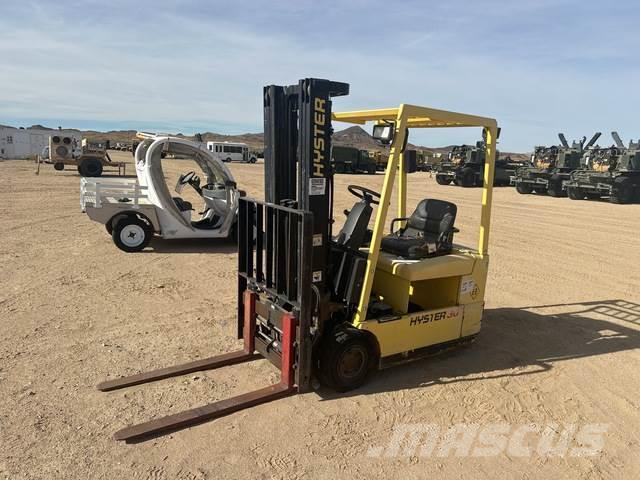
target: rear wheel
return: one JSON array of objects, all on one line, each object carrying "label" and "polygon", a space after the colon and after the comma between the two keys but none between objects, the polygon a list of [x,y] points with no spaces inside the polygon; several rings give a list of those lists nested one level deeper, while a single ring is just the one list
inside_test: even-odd
[{"label": "rear wheel", "polygon": [[64,168],[64,163],[60,162],[58,162],[54,164],[54,169],[57,171],[62,171]]},{"label": "rear wheel", "polygon": [[533,190],[532,187],[526,184],[522,183],[518,183],[516,186],[516,191],[521,194],[531,194]]},{"label": "rear wheel", "polygon": [[568,197],[573,200],[583,200],[585,197],[584,192],[578,187],[567,187],[567,189]]},{"label": "rear wheel", "polygon": [[633,186],[632,179],[628,177],[619,177],[614,179],[610,199],[611,203],[622,204],[626,204],[630,203],[633,199]]},{"label": "rear wheel", "polygon": [[374,173],[375,175],[377,170],[375,165],[370,165],[367,170],[368,170],[368,173],[373,175]]},{"label": "rear wheel", "polygon": [[472,169],[466,168],[461,172],[461,176],[460,183],[462,187],[474,187],[476,184],[476,177],[475,173]]},{"label": "rear wheel", "polygon": [[345,392],[359,387],[364,384],[372,367],[375,356],[366,338],[360,331],[349,328],[338,328],[324,341],[320,348],[322,349],[319,356],[318,371],[318,376],[322,384],[339,392]]},{"label": "rear wheel", "polygon": [[444,175],[437,174],[436,177],[436,182],[440,185],[448,185],[451,183],[451,179],[448,176]]},{"label": "rear wheel", "polygon": [[135,216],[129,216],[118,221],[112,231],[112,238],[116,246],[120,249],[126,252],[137,252],[143,250],[149,244],[153,232],[151,228],[146,222]]},{"label": "rear wheel", "polygon": [[549,180],[547,190],[548,194],[553,197],[562,197],[567,196],[562,187],[562,180],[559,176],[553,175]]}]

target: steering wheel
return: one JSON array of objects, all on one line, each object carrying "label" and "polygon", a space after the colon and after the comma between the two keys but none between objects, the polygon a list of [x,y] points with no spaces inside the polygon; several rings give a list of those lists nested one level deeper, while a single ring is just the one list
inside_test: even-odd
[{"label": "steering wheel", "polygon": [[378,205],[381,196],[380,193],[376,192],[365,187],[360,186],[356,185],[348,185],[348,190],[351,194],[372,204]]},{"label": "steering wheel", "polygon": [[180,182],[180,184],[185,185],[190,183],[195,176],[196,176],[194,171],[191,171],[183,175],[181,175]]}]

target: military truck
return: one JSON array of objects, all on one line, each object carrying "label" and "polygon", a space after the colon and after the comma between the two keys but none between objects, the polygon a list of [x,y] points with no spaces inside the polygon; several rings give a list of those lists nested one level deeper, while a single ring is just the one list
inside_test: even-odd
[{"label": "military truck", "polygon": [[601,132],[596,132],[589,142],[585,146],[586,136],[579,141],[573,141],[570,147],[563,133],[558,134],[561,144],[557,146],[546,147],[542,146],[535,147],[532,157],[531,165],[519,168],[511,180],[519,194],[529,194],[534,193],[543,194],[547,193],[554,197],[562,197],[567,195],[566,184],[570,177],[571,172],[584,166],[583,157],[593,146],[600,136]]},{"label": "military truck", "polygon": [[332,162],[335,173],[362,173],[375,174],[377,170],[376,161],[371,158],[367,150],[360,150],[354,147],[342,146],[333,146],[332,151]]},{"label": "military truck", "polygon": [[636,142],[631,141],[626,149],[617,132],[611,132],[616,145],[606,149],[601,149],[598,155],[594,155],[589,164],[589,168],[572,172],[570,179],[567,183],[568,196],[574,200],[591,199],[595,198],[608,197],[611,203],[625,204],[640,200],[640,140]]},{"label": "military truck", "polygon": [[[434,166],[437,183],[441,185],[448,185],[452,183],[465,187],[469,187],[482,186],[483,182],[485,146],[484,141],[478,141],[475,146],[467,145],[462,145],[454,146],[450,152],[447,159]],[[495,161],[495,168],[494,185],[509,185],[511,176],[515,174],[516,169],[524,165],[520,162],[513,162],[509,157],[501,159]],[[497,152],[495,157],[499,157],[499,152]]]}]

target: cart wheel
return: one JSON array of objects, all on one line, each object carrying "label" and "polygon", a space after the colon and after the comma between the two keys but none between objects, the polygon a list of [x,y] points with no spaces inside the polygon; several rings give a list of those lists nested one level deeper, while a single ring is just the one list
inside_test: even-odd
[{"label": "cart wheel", "polygon": [[106,230],[109,235],[112,235],[114,226],[115,225],[122,219],[128,218],[127,217],[127,215],[116,215],[106,222],[105,226]]},{"label": "cart wheel", "polygon": [[60,162],[58,162],[54,164],[54,169],[57,171],[62,171],[64,168],[64,163]]},{"label": "cart wheel", "polygon": [[142,250],[147,246],[151,239],[152,231],[149,225],[139,218],[132,216],[127,217],[118,221],[112,232],[112,238],[116,246],[120,249],[126,252],[137,252]]},{"label": "cart wheel", "polygon": [[318,368],[318,376],[322,384],[339,392],[345,392],[359,387],[364,384],[373,364],[374,355],[368,342],[362,333],[353,329],[336,329],[321,346],[320,358]]}]

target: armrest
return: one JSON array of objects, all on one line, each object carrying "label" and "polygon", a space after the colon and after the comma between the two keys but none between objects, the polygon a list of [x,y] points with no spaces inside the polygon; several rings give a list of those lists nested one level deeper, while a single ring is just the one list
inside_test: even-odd
[{"label": "armrest", "polygon": [[394,224],[397,222],[401,221],[405,221],[409,219],[409,217],[401,217],[397,218],[394,218],[391,223],[390,228],[391,234],[394,234]]}]

